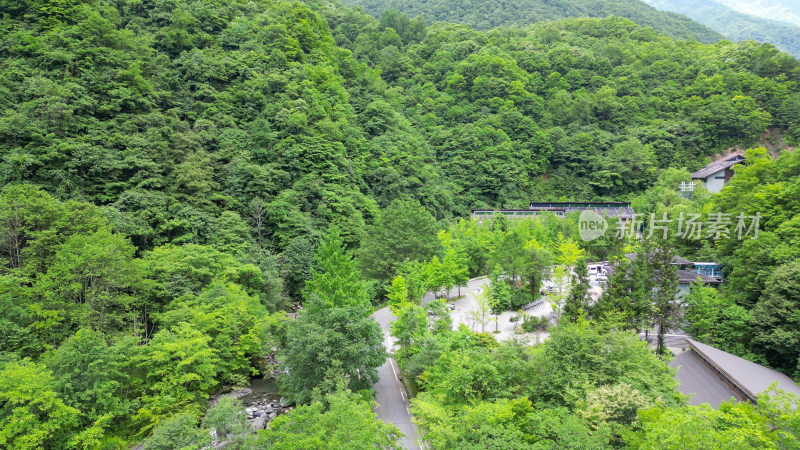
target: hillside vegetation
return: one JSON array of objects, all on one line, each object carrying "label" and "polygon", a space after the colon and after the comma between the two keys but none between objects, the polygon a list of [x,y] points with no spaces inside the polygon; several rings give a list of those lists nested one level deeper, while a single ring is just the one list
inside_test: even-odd
[{"label": "hillside vegetation", "polygon": [[653,27],[656,31],[678,39],[695,39],[705,43],[717,42],[722,37],[710,29],[681,15],[658,11],[637,0],[521,0],[517,1],[501,0],[459,0],[451,1],[429,0],[343,0],[347,6],[362,6],[369,13],[377,17],[389,10],[399,10],[413,17],[422,15],[429,21],[437,21],[467,24],[479,29],[484,30],[501,26],[526,25],[541,21],[549,21],[567,18],[582,17],[602,18],[612,16],[627,18],[640,25]]},{"label": "hillside vegetation", "polygon": [[714,0],[702,0],[698,1],[684,0],[643,0],[648,4],[660,10],[670,11],[685,15],[708,27],[734,41],[751,40],[770,43],[791,54],[796,58],[800,58],[800,27],[789,23],[757,17],[738,12]]},{"label": "hillside vegetation", "polygon": [[[435,302],[430,313],[416,304],[427,291],[464,283],[466,276],[524,274],[529,287],[512,299],[524,305],[555,262],[564,268],[580,254],[599,258],[620,253],[624,244],[601,240],[584,249],[577,245],[575,223],[551,217],[541,226],[459,222],[473,208],[523,206],[533,199],[633,199],[642,214],[666,208],[770,214],[760,241],[672,243],[689,254],[726,258],[736,291],[723,299],[752,311],[752,318],[716,297],[706,302],[716,320],[704,334],[728,348],[791,373],[798,364],[794,282],[765,289],[774,266],[779,280],[796,280],[798,158],[770,159],[757,150],[751,170],[739,172],[725,195],[683,201],[674,187],[721,149],[754,144],[769,130],[793,145],[800,134],[800,63],[768,44],[674,40],[622,17],[569,19],[480,32],[464,24],[427,24],[392,10],[379,19],[335,3],[262,0],[198,1],[107,0],[34,2],[10,0],[3,3],[0,44],[0,448],[104,448],[207,448],[225,440],[233,448],[393,448],[397,429],[375,417],[370,389],[386,356],[381,328],[369,315],[389,295],[394,307],[408,301],[404,367],[416,368],[415,379],[428,385],[414,406],[423,432],[441,447],[477,448],[497,437],[498,447],[644,447],[675,439],[676,447],[704,448],[719,437],[729,448],[765,442],[779,448],[797,446],[794,409],[765,401],[712,414],[684,407],[664,364],[623,324],[569,310],[576,322],[555,331],[550,344],[526,350],[468,330],[450,330],[445,302]],[[272,373],[284,397],[298,405],[255,437],[239,402],[229,397],[211,405],[208,397]],[[690,431],[680,437],[672,423],[698,423],[722,435]],[[620,356],[610,364],[596,359],[609,350]],[[497,291],[508,306],[512,290]],[[734,314],[734,327],[716,326]]]},{"label": "hillside vegetation", "polygon": [[731,8],[743,13],[765,18],[791,23],[800,27],[800,4],[793,0],[716,0],[720,3]]},{"label": "hillside vegetation", "polygon": [[393,14],[380,22],[354,10],[326,9],[327,18],[300,4],[229,3],[215,9],[193,3],[144,7],[95,3],[35,12],[19,6],[3,22],[0,137],[0,183],[32,181],[63,197],[80,198],[107,207],[114,226],[130,235],[141,249],[165,243],[220,243],[219,232],[246,233],[248,220],[258,221],[257,241],[276,250],[336,223],[350,243],[358,242],[378,209],[401,197],[415,198],[439,219],[464,214],[471,208],[523,205],[531,198],[622,196],[649,184],[656,169],[677,165],[702,166],[704,156],[732,144],[751,141],[772,125],[796,133],[800,106],[797,95],[798,63],[767,45],[722,43],[713,45],[675,41],[623,19],[578,19],[482,33],[460,25],[425,26]]}]

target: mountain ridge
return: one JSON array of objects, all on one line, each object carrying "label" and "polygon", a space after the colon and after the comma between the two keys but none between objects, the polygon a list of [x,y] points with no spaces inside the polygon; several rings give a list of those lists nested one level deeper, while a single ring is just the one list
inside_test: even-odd
[{"label": "mountain ridge", "polygon": [[753,16],[789,23],[800,26],[800,3],[782,0],[718,0],[719,3],[739,12]]},{"label": "mountain ridge", "polygon": [[458,0],[443,2],[436,0],[403,1],[399,0],[343,0],[346,6],[361,6],[371,15],[378,17],[387,10],[397,10],[414,17],[421,15],[432,21],[438,21],[468,24],[479,30],[511,25],[525,25],[540,21],[577,17],[601,18],[611,16],[627,18],[638,24],[652,27],[655,31],[677,39],[686,39],[693,38],[704,43],[713,43],[719,41],[722,36],[707,27],[681,15],[657,10],[638,0],[522,0],[518,1],[498,0]]},{"label": "mountain ridge", "polygon": [[769,43],[784,51],[791,54],[796,58],[800,58],[800,28],[788,22],[768,19],[746,14],[724,5],[722,1],[710,0],[643,0],[657,9],[685,15],[700,23],[705,25],[733,41],[752,40]]}]

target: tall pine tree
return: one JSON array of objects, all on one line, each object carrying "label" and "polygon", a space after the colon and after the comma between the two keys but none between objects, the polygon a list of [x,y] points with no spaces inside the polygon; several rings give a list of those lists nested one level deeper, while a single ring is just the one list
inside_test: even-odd
[{"label": "tall pine tree", "polygon": [[576,322],[581,317],[585,316],[589,308],[589,296],[590,286],[588,278],[588,268],[585,259],[581,259],[576,263],[572,279],[571,289],[565,301],[562,317],[572,322]]},{"label": "tall pine tree", "polygon": [[645,239],[639,257],[646,260],[648,280],[652,280],[652,287],[648,290],[651,298],[650,311],[652,322],[656,328],[657,336],[657,354],[665,353],[664,336],[668,331],[678,325],[681,309],[681,301],[678,295],[678,281],[677,266],[672,264],[675,257],[674,251],[667,241],[660,239]]}]

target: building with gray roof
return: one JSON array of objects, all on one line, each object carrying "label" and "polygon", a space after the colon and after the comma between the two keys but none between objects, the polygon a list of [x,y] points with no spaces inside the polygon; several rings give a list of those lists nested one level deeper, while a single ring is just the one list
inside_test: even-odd
[{"label": "building with gray roof", "polygon": [[732,398],[739,401],[756,402],[758,395],[768,390],[773,383],[777,383],[777,388],[800,396],[800,387],[790,378],[784,374],[691,339],[687,338],[688,349],[677,356],[669,363],[670,367],[678,368],[676,377],[680,384],[679,390],[683,393],[691,396],[689,404],[696,405],[707,403],[716,408],[719,404]]},{"label": "building with gray roof", "polygon": [[696,182],[702,182],[708,191],[712,193],[719,192],[724,186],[730,180],[734,173],[732,169],[736,164],[741,164],[745,158],[741,153],[736,153],[727,156],[717,161],[713,162],[696,172],[692,173],[692,179]]},{"label": "building with gray roof", "polygon": [[549,213],[559,217],[564,217],[574,212],[592,211],[603,217],[619,219],[623,223],[633,218],[635,214],[629,202],[530,202],[528,209],[501,209],[497,210],[487,209],[476,209],[471,212],[473,217],[479,220],[490,219],[496,215],[504,215],[510,219],[528,219],[533,218],[545,213]]},{"label": "building with gray roof", "polygon": [[[707,286],[717,287],[722,283],[721,270],[714,276],[707,274],[707,271],[703,272],[697,271],[695,267],[695,263],[685,258],[676,255],[672,258],[671,265],[675,266],[678,277],[679,296],[684,296],[688,295],[691,285],[698,281]],[[602,262],[600,263],[589,263],[589,266],[603,265],[601,272],[610,277],[616,268],[608,262]],[[635,261],[637,257],[637,253],[629,253],[624,256],[631,261]],[[706,265],[715,263],[700,263]]]}]

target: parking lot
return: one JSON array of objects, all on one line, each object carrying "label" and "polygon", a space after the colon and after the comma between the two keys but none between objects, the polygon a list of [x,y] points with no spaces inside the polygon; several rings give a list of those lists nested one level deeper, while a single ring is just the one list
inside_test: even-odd
[{"label": "parking lot", "polygon": [[[516,326],[521,324],[522,318],[517,323],[509,320],[519,315],[517,311],[507,311],[497,316],[487,310],[483,315],[477,298],[485,290],[491,281],[486,277],[469,280],[467,286],[461,286],[461,297],[456,298],[458,294],[458,288],[453,289],[450,293],[451,302],[451,315],[453,322],[453,328],[457,329],[462,323],[477,333],[484,331],[492,334],[499,340],[508,340],[516,338],[531,344],[540,343],[550,335],[546,332],[538,332],[524,333]],[[546,299],[542,298],[528,306],[526,313],[531,316],[542,317],[552,314],[552,307]],[[430,293],[425,299],[430,302],[434,297]]]}]

